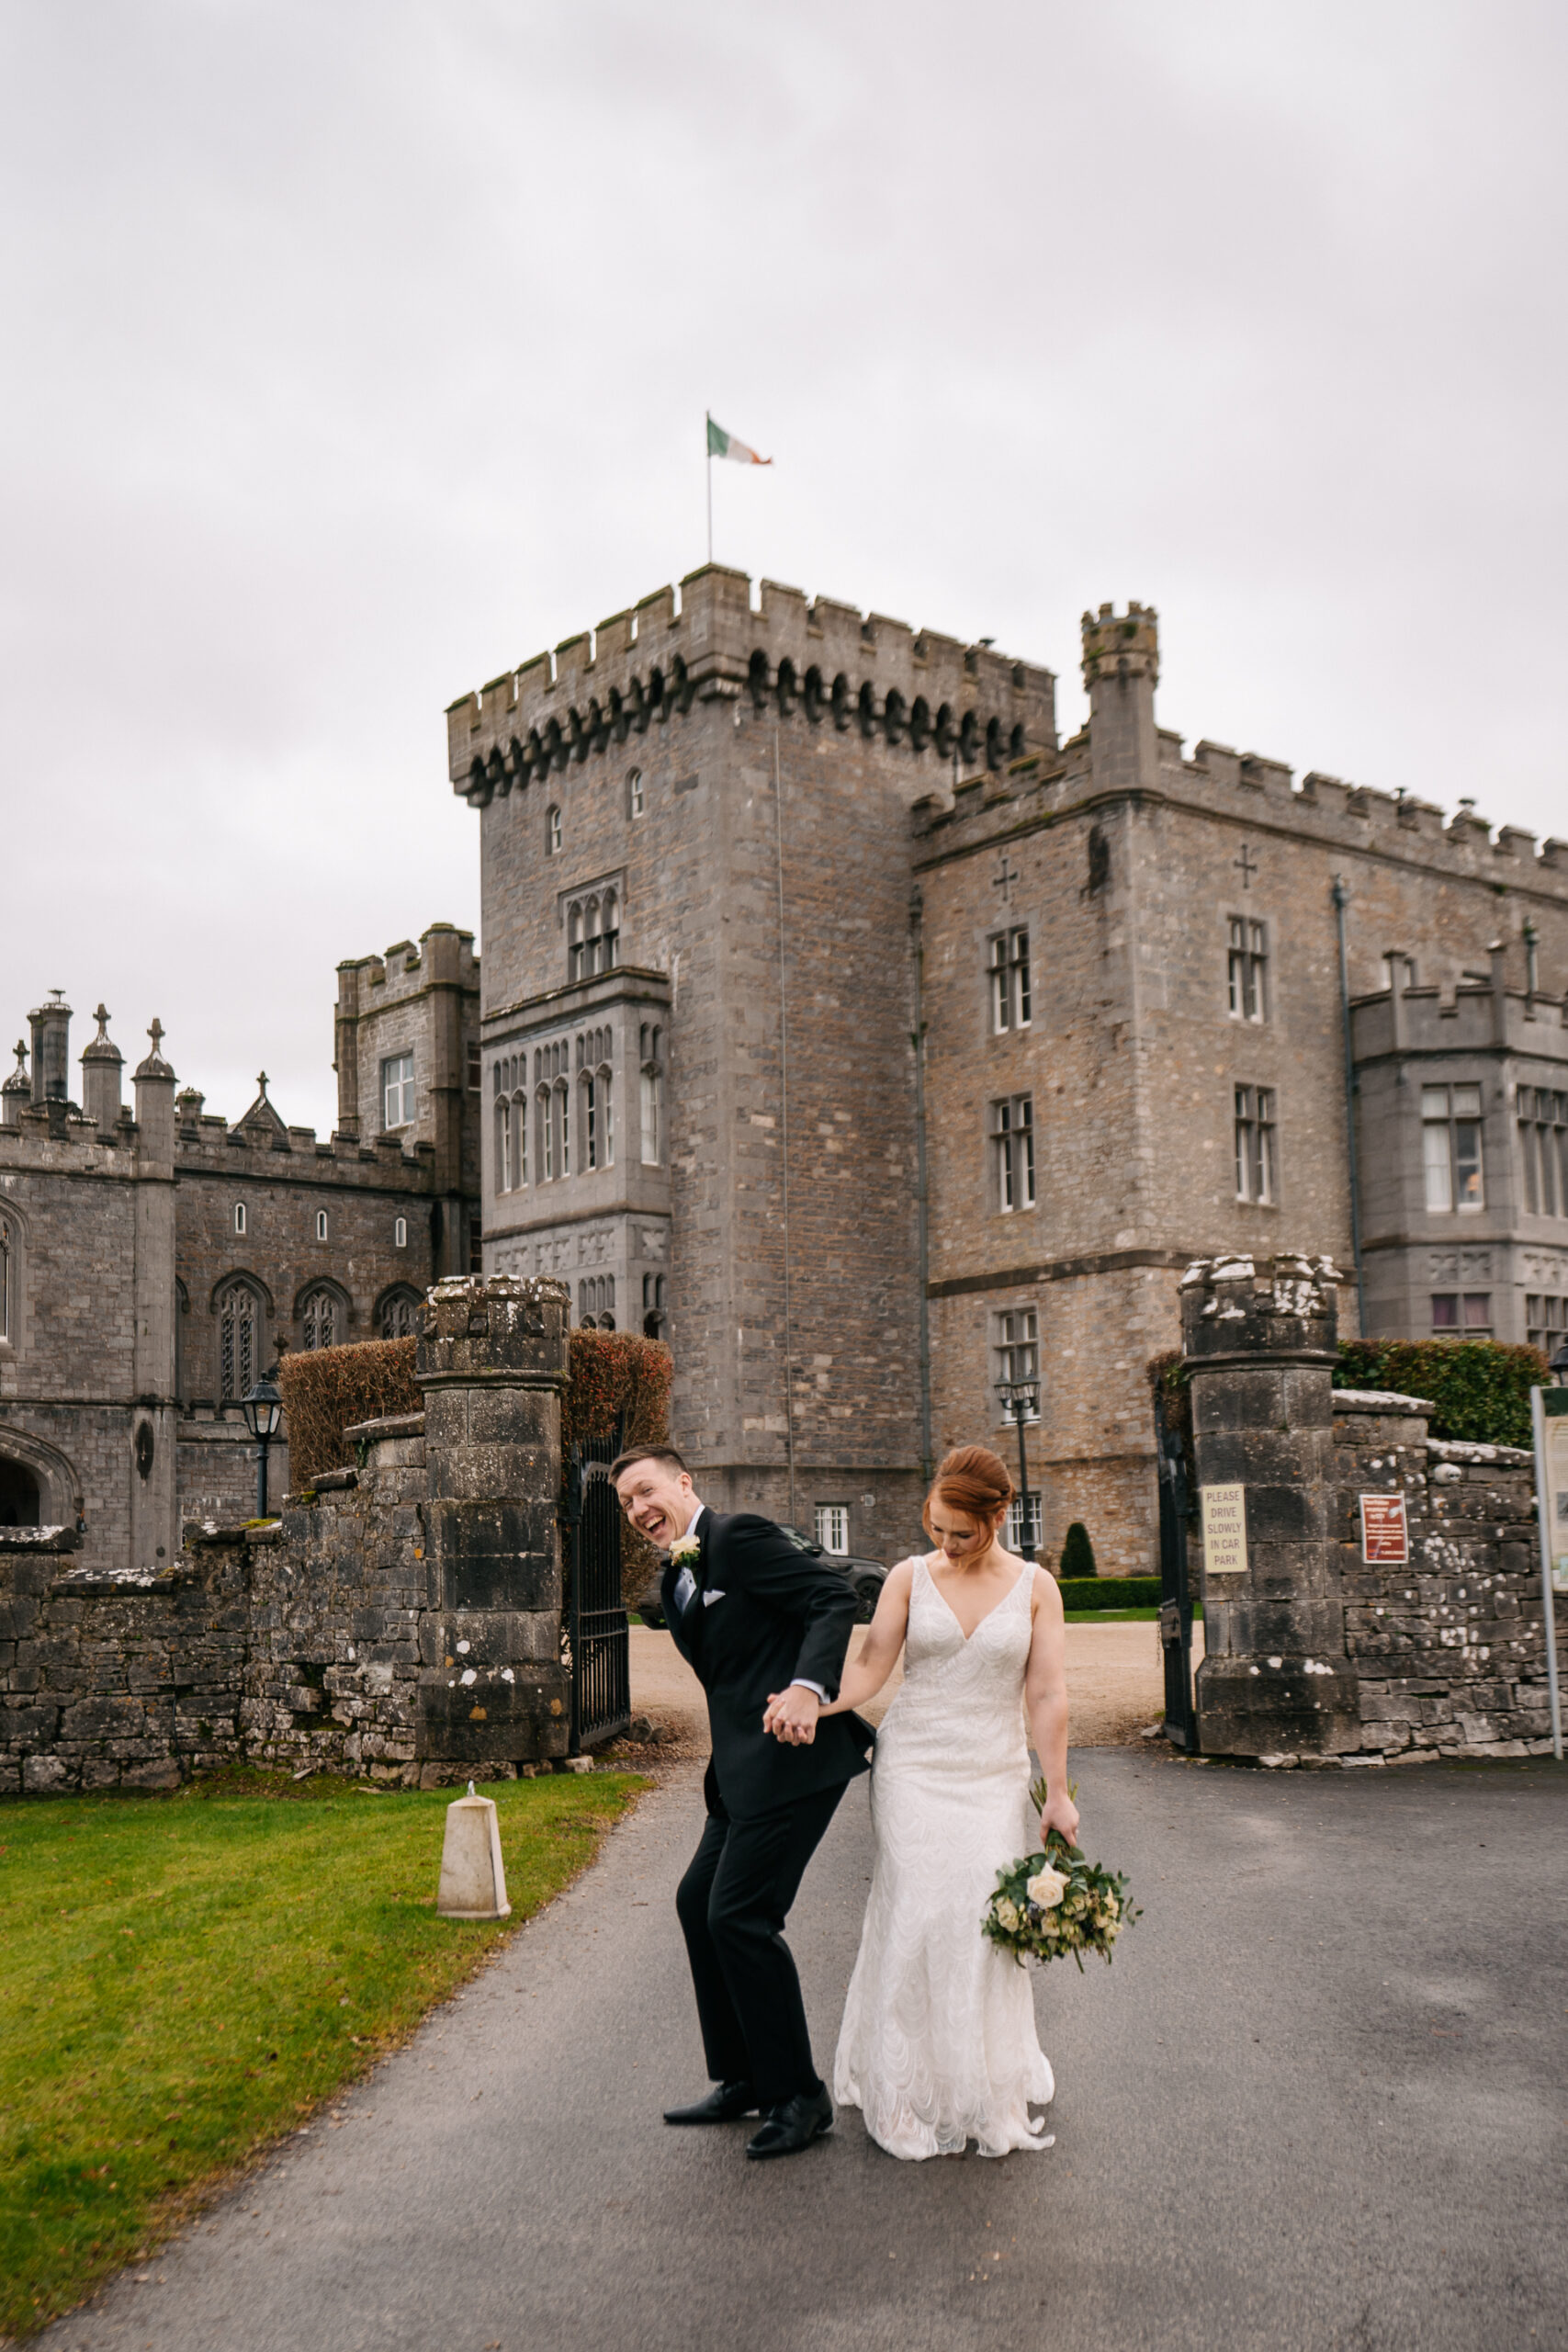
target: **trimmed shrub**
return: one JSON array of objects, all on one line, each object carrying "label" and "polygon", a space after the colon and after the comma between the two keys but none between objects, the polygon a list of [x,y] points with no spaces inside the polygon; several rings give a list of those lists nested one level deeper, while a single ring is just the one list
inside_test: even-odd
[{"label": "trimmed shrub", "polygon": [[1429,1431],[1434,1438],[1529,1448],[1532,1442],[1529,1396],[1531,1385],[1550,1385],[1551,1376],[1545,1355],[1534,1347],[1487,1340],[1375,1340],[1342,1341],[1333,1378],[1335,1388],[1384,1390],[1432,1400]]},{"label": "trimmed shrub", "polygon": [[1062,1581],[1096,1577],[1097,1565],[1091,1541],[1084,1522],[1073,1521],[1067,1529],[1060,1558],[1059,1577]]},{"label": "trimmed shrub", "polygon": [[423,1401],[413,1378],[417,1340],[409,1337],[386,1340],[373,1340],[320,1350],[291,1351],[279,1361],[278,1379],[287,1421],[291,1482],[296,1493],[311,1486],[322,1474],[344,1466],[344,1430],[371,1419],[420,1412]]},{"label": "trimmed shrub", "polygon": [[1158,1606],[1162,1596],[1161,1578],[1156,1576],[1097,1577],[1075,1579],[1062,1578],[1058,1582],[1066,1610],[1074,1611]]},{"label": "trimmed shrub", "polygon": [[[1531,1347],[1484,1340],[1371,1339],[1341,1341],[1331,1380],[1337,1389],[1384,1390],[1430,1400],[1429,1434],[1446,1441],[1496,1443],[1527,1448],[1531,1444],[1529,1388],[1549,1384],[1551,1374],[1542,1352]],[[1187,1459],[1189,1487],[1196,1504],[1196,1481],[1192,1452],[1190,1368],[1179,1350],[1152,1357],[1145,1371],[1165,1426],[1180,1433]]]},{"label": "trimmed shrub", "polygon": [[[417,1341],[406,1338],[288,1353],[279,1363],[279,1383],[287,1419],[291,1479],[296,1493],[304,1490],[326,1472],[345,1465],[344,1431],[364,1420],[422,1411],[423,1399],[414,1377]],[[666,1442],[672,1361],[667,1346],[635,1334],[583,1329],[569,1333],[569,1382],[562,1399],[562,1458],[585,1442]],[[657,1573],[658,1556],[628,1525],[623,1529],[623,1593],[635,1598],[646,1590]]]}]

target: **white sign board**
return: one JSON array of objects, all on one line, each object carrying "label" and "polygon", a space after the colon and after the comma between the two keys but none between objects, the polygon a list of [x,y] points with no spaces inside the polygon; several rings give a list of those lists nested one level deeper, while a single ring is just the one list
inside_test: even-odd
[{"label": "white sign board", "polygon": [[1244,1574],[1247,1567],[1246,1524],[1245,1487],[1240,1483],[1202,1487],[1200,1490],[1205,1576]]}]

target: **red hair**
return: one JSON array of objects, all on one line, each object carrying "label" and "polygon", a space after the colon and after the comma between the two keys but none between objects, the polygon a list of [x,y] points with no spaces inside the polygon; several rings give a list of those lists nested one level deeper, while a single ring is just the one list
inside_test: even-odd
[{"label": "red hair", "polygon": [[977,1521],[995,1524],[1013,1498],[1015,1488],[1009,1471],[998,1453],[978,1444],[954,1448],[942,1459],[922,1510],[922,1522],[934,1542],[930,1518],[931,1503],[935,1499]]}]

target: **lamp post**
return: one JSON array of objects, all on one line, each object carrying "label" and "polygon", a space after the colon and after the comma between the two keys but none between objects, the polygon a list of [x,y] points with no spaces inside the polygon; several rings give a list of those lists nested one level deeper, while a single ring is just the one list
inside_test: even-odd
[{"label": "lamp post", "polygon": [[267,1473],[269,1447],[278,1432],[282,1419],[281,1396],[275,1379],[276,1364],[265,1372],[240,1403],[247,1433],[258,1442],[257,1518],[267,1517]]},{"label": "lamp post", "polygon": [[1027,1553],[1029,1521],[1028,1498],[1029,1494],[1025,1426],[1027,1420],[1037,1416],[1040,1389],[1039,1377],[1002,1380],[995,1385],[1005,1413],[1016,1425],[1019,1450],[1021,1549]]}]

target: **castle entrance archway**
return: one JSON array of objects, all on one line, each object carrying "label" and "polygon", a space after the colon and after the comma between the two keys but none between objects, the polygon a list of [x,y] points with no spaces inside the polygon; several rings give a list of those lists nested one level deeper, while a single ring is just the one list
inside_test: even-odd
[{"label": "castle entrance archway", "polygon": [[0,1526],[33,1526],[40,1523],[40,1490],[37,1476],[27,1464],[0,1454]]}]

